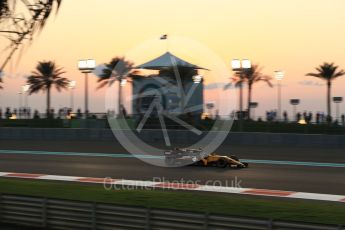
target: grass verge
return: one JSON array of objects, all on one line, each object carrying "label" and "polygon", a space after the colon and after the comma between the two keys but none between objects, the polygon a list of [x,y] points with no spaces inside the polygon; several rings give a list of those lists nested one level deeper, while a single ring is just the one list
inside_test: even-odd
[{"label": "grass verge", "polygon": [[41,181],[14,179],[0,179],[0,193],[37,196],[43,196],[53,198],[71,199],[75,200],[99,202],[141,206],[155,208],[162,208],[201,212],[205,212],[230,215],[278,219],[285,220],[300,221],[330,224],[345,224],[345,203],[311,201],[294,199],[280,199],[274,198],[213,193],[185,191],[159,190],[130,190],[130,188],[125,190],[113,190],[109,191],[105,190],[101,184],[97,185],[70,183],[61,182]]}]

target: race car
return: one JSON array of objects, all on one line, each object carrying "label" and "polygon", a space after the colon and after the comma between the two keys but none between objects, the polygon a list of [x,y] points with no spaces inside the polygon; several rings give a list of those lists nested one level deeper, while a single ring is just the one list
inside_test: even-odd
[{"label": "race car", "polygon": [[229,156],[219,155],[215,153],[207,154],[204,152],[202,148],[195,149],[185,148],[174,148],[176,149],[166,151],[164,152],[165,158],[165,163],[170,166],[181,164],[191,165],[206,166],[215,166],[221,168],[229,167],[238,168],[248,168],[248,163],[240,161],[238,157],[234,156]]}]

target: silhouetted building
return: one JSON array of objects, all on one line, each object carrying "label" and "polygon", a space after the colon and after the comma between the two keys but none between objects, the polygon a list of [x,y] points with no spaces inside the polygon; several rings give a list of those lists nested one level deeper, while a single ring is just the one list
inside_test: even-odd
[{"label": "silhouetted building", "polygon": [[[203,68],[188,62],[177,57],[169,52],[166,53],[150,61],[136,67],[138,69],[144,69],[156,71],[156,73],[148,76],[139,75],[133,76],[133,85],[132,92],[133,94],[132,109],[134,115],[143,116],[147,111],[152,109],[153,102],[157,102],[166,113],[177,115],[182,114],[187,114],[191,116],[200,118],[203,111],[203,105],[204,101],[203,90],[204,89],[202,77],[198,74],[198,70]],[[157,111],[156,107],[149,116],[154,116]],[[181,95],[183,91],[185,95]]]}]

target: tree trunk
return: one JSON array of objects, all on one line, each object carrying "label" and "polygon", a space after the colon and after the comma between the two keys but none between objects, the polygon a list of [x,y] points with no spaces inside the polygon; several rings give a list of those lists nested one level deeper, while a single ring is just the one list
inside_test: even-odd
[{"label": "tree trunk", "polygon": [[331,80],[328,80],[327,83],[327,121],[330,122],[331,120],[331,82],[332,84]]},{"label": "tree trunk", "polygon": [[251,105],[252,91],[252,85],[250,84],[248,84],[248,99],[247,106],[248,110],[247,108],[248,113],[248,117],[247,117],[249,121],[251,118],[251,108],[250,103]]},{"label": "tree trunk", "polygon": [[240,93],[239,98],[239,107],[240,117],[243,118],[242,116],[243,114],[242,115],[243,109],[243,86],[242,81],[239,86],[239,95]]},{"label": "tree trunk", "polygon": [[122,117],[122,93],[121,78],[117,81],[119,82],[118,87],[118,118]]},{"label": "tree trunk", "polygon": [[46,107],[46,111],[47,115],[46,113],[47,118],[50,118],[50,105],[51,101],[50,103],[51,98],[49,97],[51,97],[50,92],[50,87],[48,87],[47,90],[47,98]]}]

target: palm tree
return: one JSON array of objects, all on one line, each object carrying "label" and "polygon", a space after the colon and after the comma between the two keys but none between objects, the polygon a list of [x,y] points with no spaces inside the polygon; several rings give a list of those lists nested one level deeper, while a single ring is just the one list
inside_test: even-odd
[{"label": "palm tree", "polygon": [[252,101],[252,97],[253,85],[256,83],[261,82],[265,82],[267,83],[269,87],[273,87],[272,82],[271,84],[272,77],[262,74],[262,67],[261,67],[257,64],[252,66],[250,69],[243,69],[242,74],[238,72],[236,74],[232,79],[236,86],[241,87],[242,87],[245,82],[248,86],[248,91],[247,108],[248,114],[247,118],[250,119],[250,115],[251,107],[250,105]]},{"label": "palm tree", "polygon": [[99,84],[98,88],[102,88],[107,85],[112,85],[115,81],[120,80],[128,76],[132,73],[133,65],[135,65],[131,62],[124,59],[126,58],[120,57],[115,57],[111,59],[109,63],[103,64],[106,66],[105,67],[100,75],[98,80]]},{"label": "palm tree", "polygon": [[2,71],[0,71],[0,89],[4,89],[3,88],[1,84],[3,83],[2,78]]},{"label": "palm tree", "polygon": [[7,47],[8,53],[6,54],[7,56],[4,61],[0,66],[0,70],[1,72],[14,54],[22,44],[26,40],[31,41],[35,34],[37,34],[45,25],[48,19],[54,10],[55,9],[59,10],[62,0],[0,0],[0,34],[7,38],[8,38],[9,43]]},{"label": "palm tree", "polygon": [[335,63],[331,63],[325,62],[323,64],[318,67],[316,67],[317,73],[309,73],[305,75],[307,76],[311,76],[319,78],[326,81],[327,83],[327,119],[330,123],[331,119],[331,93],[332,81],[341,76],[345,75],[345,71],[341,70],[337,71],[338,67],[333,64]]},{"label": "palm tree", "polygon": [[133,75],[137,73],[137,71],[133,71],[133,63],[129,61],[125,60],[125,58],[121,57],[116,57],[111,59],[110,63],[105,64],[105,68],[102,70],[102,74],[98,77],[101,77],[98,79],[99,85],[97,88],[102,88],[107,85],[110,86],[116,81],[118,81],[119,85],[118,106],[118,114],[121,115],[120,111],[123,107],[121,98],[122,94],[122,89],[121,84],[122,80]]},{"label": "palm tree", "polygon": [[42,61],[37,64],[36,70],[32,72],[32,75],[28,77],[27,82],[30,86],[29,90],[29,94],[37,93],[40,91],[46,92],[47,97],[46,104],[47,118],[51,117],[50,116],[51,93],[52,86],[54,86],[59,92],[63,89],[67,88],[69,84],[69,80],[66,78],[60,76],[65,73],[62,68],[58,68],[55,62],[49,61]]},{"label": "palm tree", "polygon": [[236,85],[234,86],[239,88],[239,112],[238,116],[240,116],[240,120],[242,120],[243,116],[242,112],[243,108],[243,85],[245,82],[244,75],[242,70],[238,71],[237,71],[235,75],[231,78],[231,81]]}]

